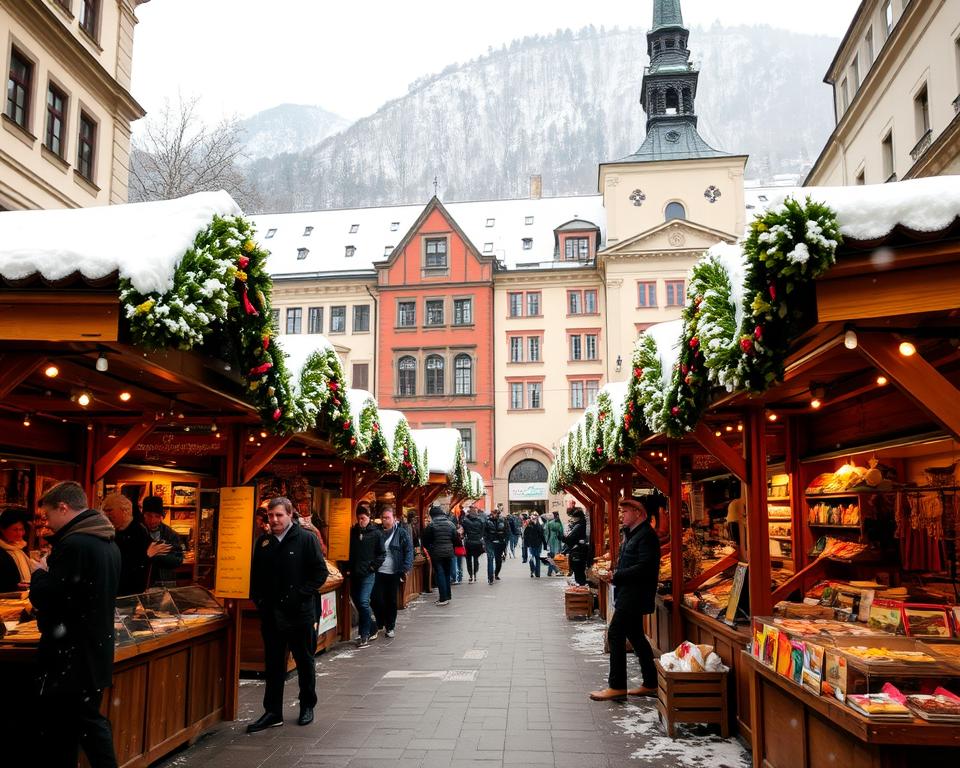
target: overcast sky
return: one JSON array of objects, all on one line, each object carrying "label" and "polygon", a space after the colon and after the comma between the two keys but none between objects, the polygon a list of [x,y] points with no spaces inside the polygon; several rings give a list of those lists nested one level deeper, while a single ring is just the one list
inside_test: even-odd
[{"label": "overcast sky", "polygon": [[[149,111],[156,111],[167,97],[175,102],[179,95],[200,97],[203,116],[209,120],[233,114],[243,117],[281,103],[314,104],[352,119],[370,114],[388,100],[405,94],[409,83],[423,75],[435,73],[452,63],[467,61],[516,38],[587,26],[647,27],[651,21],[653,0],[485,0],[478,2],[459,0],[168,0],[153,0],[139,7],[134,50],[133,95]],[[766,24],[776,28],[842,37],[860,0],[683,0],[684,21],[688,26],[711,25]],[[690,41],[696,59],[696,37]]]}]

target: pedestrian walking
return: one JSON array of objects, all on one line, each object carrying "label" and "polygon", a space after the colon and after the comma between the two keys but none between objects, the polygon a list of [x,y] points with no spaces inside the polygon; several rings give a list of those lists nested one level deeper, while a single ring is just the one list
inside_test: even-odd
[{"label": "pedestrian walking", "polygon": [[408,530],[396,521],[394,508],[386,505],[381,511],[381,526],[385,553],[384,560],[376,574],[372,598],[372,607],[378,633],[380,629],[385,630],[386,637],[394,638],[398,604],[399,591],[413,565],[413,546]]},{"label": "pedestrian walking", "polygon": [[425,527],[421,535],[421,540],[430,558],[433,568],[434,577],[438,588],[439,598],[435,603],[440,606],[446,606],[451,600],[451,562],[454,557],[455,540],[457,534],[455,525],[439,506],[435,505],[429,509],[430,524]]},{"label": "pedestrian walking", "polygon": [[[506,521],[508,529],[509,558],[516,558],[515,550],[520,538],[522,528],[520,517],[515,513],[511,513],[506,517]],[[503,516],[502,505],[498,505],[501,510],[501,516]]]},{"label": "pedestrian walking", "polygon": [[479,572],[479,556],[484,552],[484,520],[478,515],[476,507],[471,507],[464,516],[461,523],[463,531],[464,545],[466,553],[466,565],[470,583],[475,583]]},{"label": "pedestrian walking", "polygon": [[543,527],[537,514],[533,513],[524,530],[523,537],[523,541],[529,562],[530,568],[530,578],[541,578],[541,567],[540,556],[542,549],[546,544],[546,540]]},{"label": "pedestrian walking", "polygon": [[[608,688],[590,693],[591,700],[623,699],[627,694],[648,696],[657,694],[657,678],[652,649],[643,629],[643,615],[654,612],[660,557],[659,539],[651,526],[648,512],[644,505],[634,499],[622,499],[618,505],[623,525],[621,529],[621,542],[616,570],[605,578],[614,585],[614,615],[609,625],[607,634],[610,661]],[[639,659],[642,677],[642,686],[628,690],[627,683],[626,643],[628,639]]]},{"label": "pedestrian walking", "polygon": [[520,530],[520,540],[522,552],[522,563],[527,563],[528,555],[527,547],[523,539],[523,535],[527,525],[529,524],[529,515],[525,512],[520,515],[521,532]]},{"label": "pedestrian walking", "polygon": [[563,530],[563,526],[558,512],[553,512],[551,517],[548,522],[544,525],[544,533],[546,540],[546,546],[549,556],[547,559],[548,564],[547,575],[549,577],[554,574],[559,575],[560,571],[554,563],[553,559],[560,550],[562,546]]},{"label": "pedestrian walking", "polygon": [[590,561],[590,544],[587,538],[587,533],[584,509],[575,507],[568,510],[568,516],[571,522],[569,531],[563,538],[563,551],[567,556],[571,571],[577,584],[583,587],[587,583],[585,573]]},{"label": "pedestrian walking", "polygon": [[313,721],[317,699],[314,654],[316,650],[314,624],[316,618],[315,595],[329,575],[316,536],[293,522],[293,504],[286,497],[275,497],[267,503],[267,516],[270,532],[260,536],[255,545],[251,575],[251,597],[258,610],[264,647],[264,665],[266,682],[263,703],[264,712],[259,719],[247,726],[248,734],[283,725],[283,693],[287,670],[287,653],[291,653],[296,663],[300,706],[298,725],[306,725]]},{"label": "pedestrian walking", "polygon": [[115,543],[115,529],[100,511],[89,509],[86,494],[77,482],[60,482],[40,498],[38,506],[53,534],[46,537],[53,549],[31,576],[29,599],[36,612],[40,636],[38,652],[40,702],[36,711],[40,733],[35,745],[40,752],[32,762],[41,767],[63,768],[76,766],[81,747],[92,768],[117,768],[111,724],[99,711],[104,690],[112,684],[115,604],[121,571],[121,554]]},{"label": "pedestrian walking", "polygon": [[449,516],[455,527],[456,531],[456,536],[454,542],[454,556],[451,561],[451,584],[461,584],[464,568],[464,557],[466,554],[463,538],[463,532],[461,523],[462,515],[451,513]]},{"label": "pedestrian walking", "polygon": [[365,648],[378,634],[373,619],[370,601],[376,578],[376,574],[384,562],[386,555],[381,531],[372,524],[370,510],[364,503],[357,507],[356,514],[357,523],[351,528],[350,536],[348,573],[351,579],[351,597],[358,612],[358,648]]},{"label": "pedestrian walking", "polygon": [[484,523],[484,538],[487,560],[487,566],[488,584],[493,584],[495,580],[500,580],[500,575],[503,555],[506,548],[507,535],[507,526],[500,514],[499,506],[491,514]]}]

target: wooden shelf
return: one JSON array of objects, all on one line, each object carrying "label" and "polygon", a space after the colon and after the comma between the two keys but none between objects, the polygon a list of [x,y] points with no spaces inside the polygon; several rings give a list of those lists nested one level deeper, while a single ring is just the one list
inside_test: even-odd
[{"label": "wooden shelf", "polygon": [[827,494],[805,494],[805,499],[808,501],[818,499],[841,499],[857,498],[863,495],[869,495],[879,493],[876,491],[852,491],[847,493]]},{"label": "wooden shelf", "polygon": [[791,502],[791,497],[767,497],[767,502]]},{"label": "wooden shelf", "polygon": [[781,536],[771,535],[767,537],[770,539],[789,541],[792,541],[792,537],[788,536]]},{"label": "wooden shelf", "polygon": [[185,510],[187,509],[192,510],[196,510],[196,505],[175,505],[165,504],[163,508],[170,509],[174,509]]},{"label": "wooden shelf", "polygon": [[809,522],[807,526],[812,527],[837,529],[854,530],[858,531],[862,528],[859,524],[855,525],[844,525],[820,523]]}]

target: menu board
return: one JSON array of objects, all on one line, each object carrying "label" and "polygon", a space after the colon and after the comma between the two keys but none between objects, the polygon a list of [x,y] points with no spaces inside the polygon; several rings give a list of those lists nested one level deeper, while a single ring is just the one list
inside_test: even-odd
[{"label": "menu board", "polygon": [[733,583],[725,613],[724,623],[734,627],[738,618],[750,618],[747,576],[748,564],[740,562],[736,567],[734,574]]},{"label": "menu board", "polygon": [[349,551],[350,529],[353,523],[353,509],[352,498],[331,498],[328,516],[328,540],[327,545],[328,549],[327,558],[333,562],[349,560]]},{"label": "menu board", "polygon": [[249,597],[253,538],[254,534],[254,488],[250,486],[220,488],[216,558],[216,571],[214,593],[217,597],[245,599]]}]

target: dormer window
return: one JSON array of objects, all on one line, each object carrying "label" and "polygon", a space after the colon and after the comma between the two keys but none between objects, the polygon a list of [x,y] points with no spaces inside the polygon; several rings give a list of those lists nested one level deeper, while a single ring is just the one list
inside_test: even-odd
[{"label": "dormer window", "polygon": [[526,216],[525,219],[525,225],[529,226],[534,224],[534,216]]},{"label": "dormer window", "polygon": [[304,230],[303,235],[305,237],[307,237],[311,235],[313,230],[313,226],[306,226]]},{"label": "dormer window", "polygon": [[564,241],[564,259],[568,261],[581,261],[588,260],[590,256],[590,241],[588,237],[567,237]]},{"label": "dormer window", "polygon": [[349,258],[354,256],[356,250],[355,246],[351,245],[347,245],[345,248],[345,257]]},{"label": "dormer window", "polygon": [[523,250],[532,250],[533,246],[533,238],[522,238],[522,244]]},{"label": "dormer window", "polygon": [[278,230],[276,228],[272,228],[267,231],[265,235],[265,239],[272,239]]},{"label": "dormer window", "polygon": [[297,248],[297,260],[305,260],[309,253],[309,249],[305,248]]},{"label": "dormer window", "polygon": [[392,251],[394,246],[390,245],[386,245],[384,248],[384,256],[387,257],[391,254]]},{"label": "dormer window", "polygon": [[487,218],[486,221],[486,226],[487,228],[491,228],[495,226],[495,218]]},{"label": "dormer window", "polygon": [[395,221],[396,222],[391,222],[390,229],[390,231],[397,231],[399,227],[399,222]]},{"label": "dormer window", "polygon": [[349,232],[350,234],[354,234],[358,232],[359,226],[359,224],[352,224],[350,227]]},{"label": "dormer window", "polygon": [[493,243],[491,242],[484,243],[483,252],[485,254],[493,254]]}]

